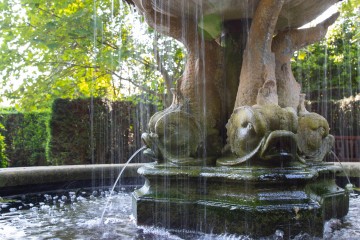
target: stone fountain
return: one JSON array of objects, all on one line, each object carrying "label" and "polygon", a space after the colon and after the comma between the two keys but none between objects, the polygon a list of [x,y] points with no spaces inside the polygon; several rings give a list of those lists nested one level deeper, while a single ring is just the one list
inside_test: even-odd
[{"label": "stone fountain", "polygon": [[145,185],[133,194],[133,210],[139,225],[152,225],[172,229],[187,229],[205,232],[246,234],[257,237],[271,235],[279,228],[288,236],[293,236],[301,232],[306,232],[315,236],[322,236],[324,221],[333,217],[341,218],[348,213],[348,196],[346,191],[335,185],[335,174],[339,169],[323,161],[333,145],[334,137],[330,135],[328,122],[321,115],[305,110],[305,97],[291,70],[291,58],[294,52],[323,38],[328,28],[338,18],[338,12],[312,28],[299,28],[317,17],[339,0],[221,0],[132,0],[149,25],[157,31],[183,43],[188,53],[186,66],[182,77],[178,79],[171,106],[157,113],[150,119],[148,132],[141,136],[148,149],[144,152],[157,161],[138,170],[146,179]]}]

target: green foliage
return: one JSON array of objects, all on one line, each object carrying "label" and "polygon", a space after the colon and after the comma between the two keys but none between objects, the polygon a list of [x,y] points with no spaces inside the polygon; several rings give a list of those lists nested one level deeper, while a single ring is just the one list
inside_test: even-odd
[{"label": "green foliage", "polygon": [[8,160],[6,154],[6,149],[5,138],[2,134],[2,133],[5,129],[3,125],[0,122],[0,168],[4,168],[8,166]]},{"label": "green foliage", "polygon": [[[154,45],[158,45],[155,41],[170,41],[166,38],[155,38],[153,33],[139,24],[140,18],[133,13],[133,9],[122,1],[62,0],[53,1],[37,0],[10,0],[0,4],[1,33],[0,42],[0,71],[5,92],[5,96],[18,104],[18,108],[29,111],[50,108],[53,100],[60,97],[74,99],[92,96],[97,97],[105,97],[112,100],[125,98],[143,91],[158,97],[166,92],[163,81],[167,81],[157,69],[171,69],[169,75],[175,80],[180,74],[184,59],[184,55],[179,55],[180,45],[173,42],[165,48],[157,49],[160,58],[164,62],[158,63],[154,53]],[[165,64],[171,58],[178,66]],[[16,82],[21,82],[20,86],[16,86]]]},{"label": "green foliage", "polygon": [[119,101],[113,101],[97,98],[89,99],[58,99],[54,102],[52,112],[16,112],[13,108],[0,109],[0,167],[8,166],[12,167],[51,165],[106,163],[124,163],[136,149],[140,148],[141,140],[133,137],[141,134],[148,122],[150,117],[156,110],[153,105],[135,104],[129,102]]},{"label": "green foliage", "polygon": [[92,138],[92,126],[90,111],[97,110],[96,119],[100,121],[104,120],[107,105],[99,101],[95,100],[96,103],[91,107],[91,99],[78,99],[74,100],[66,99],[56,99],[53,104],[51,118],[49,124],[50,128],[51,138],[48,143],[47,154],[49,160],[50,158],[52,165],[85,164],[89,164],[93,163],[92,148],[94,144],[95,138]]},{"label": "green foliage", "polygon": [[353,97],[348,98],[336,101],[329,101],[325,102],[321,101],[314,101],[309,104],[306,108],[310,111],[318,112],[320,109],[320,114],[328,120],[330,128],[330,133],[335,136],[359,136],[360,132],[360,100]]},{"label": "green foliage", "polygon": [[[132,136],[139,135],[141,131],[141,125],[144,126],[148,121],[153,112],[146,112],[148,108],[144,108],[144,112],[137,114],[138,108],[133,104],[129,102],[121,102],[117,101],[113,102],[108,100],[97,98],[92,99],[56,99],[53,105],[51,118],[49,123],[51,135],[48,143],[47,154],[48,158],[53,165],[57,165],[107,163],[125,163],[132,152],[139,148],[141,143],[136,141]],[[148,116],[140,123],[139,119],[144,118],[144,116]],[[140,132],[134,132],[135,129]]]},{"label": "green foliage", "polygon": [[45,154],[46,143],[49,136],[47,125],[49,117],[49,112],[34,112],[26,113],[2,111],[0,122],[4,125],[5,129],[4,134],[6,146],[6,155],[8,158],[9,166],[13,167],[20,166],[31,166],[48,165]]},{"label": "green foliage", "polygon": [[360,0],[352,0],[343,4],[341,10],[341,16],[330,30],[326,40],[312,45],[296,53],[293,60],[293,70],[295,78],[301,83],[304,90],[309,93],[311,100],[325,100],[338,99],[355,94],[360,92],[360,13]]}]

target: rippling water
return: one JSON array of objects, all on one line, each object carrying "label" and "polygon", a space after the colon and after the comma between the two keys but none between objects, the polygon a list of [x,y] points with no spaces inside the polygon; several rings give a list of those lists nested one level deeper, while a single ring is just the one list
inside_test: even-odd
[{"label": "rippling water", "polygon": [[[246,236],[228,235],[229,234],[216,235],[186,232],[170,232],[162,229],[152,228],[140,228],[136,226],[132,215],[131,204],[131,197],[129,193],[118,193],[113,195],[102,225],[100,222],[101,214],[104,208],[104,197],[108,194],[107,192],[95,191],[90,195],[83,192],[78,193],[72,192],[62,195],[50,195],[48,194],[38,195],[37,199],[43,199],[36,204],[28,203],[10,208],[8,204],[0,203],[0,239],[115,239],[201,239],[205,240],[209,239],[252,239]],[[348,214],[343,221],[333,219],[327,222],[325,226],[324,239],[360,239],[360,219],[358,215],[360,212],[360,199],[359,195],[351,195],[349,214]],[[282,239],[282,235],[281,231],[277,231],[274,235],[266,239]],[[305,234],[294,237],[299,240],[314,239]]]}]

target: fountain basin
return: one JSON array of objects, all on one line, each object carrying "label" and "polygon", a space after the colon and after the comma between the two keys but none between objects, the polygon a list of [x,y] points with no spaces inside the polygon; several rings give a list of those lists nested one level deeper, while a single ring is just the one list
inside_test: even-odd
[{"label": "fountain basin", "polygon": [[[122,169],[122,164],[104,166],[100,165],[88,166],[90,165],[58,167],[37,167],[0,169],[0,176],[2,185],[0,189],[2,197],[6,196],[5,188],[14,188],[21,198],[25,192],[33,192],[45,205],[33,202],[35,209],[23,210],[18,210],[14,212],[0,212],[0,239],[8,239],[56,237],[60,239],[77,238],[123,238],[136,238],[177,239],[219,239],[228,238],[237,239],[250,238],[245,235],[230,235],[225,232],[218,234],[204,234],[202,228],[197,232],[185,230],[175,231],[165,230],[161,228],[136,226],[132,218],[131,196],[127,193],[114,195],[106,215],[104,225],[99,225],[100,216],[104,208],[105,198],[101,197],[87,200],[83,198],[77,199],[68,205],[61,206],[57,205],[48,205],[44,196],[36,192],[34,187],[41,182],[51,181],[55,183],[52,172],[60,172],[70,181],[81,178],[85,179],[88,177],[79,177],[79,171],[88,171],[87,176],[91,176],[94,171],[98,177],[114,171],[115,175]],[[359,196],[350,198],[350,206],[349,213],[342,224],[339,220],[331,220],[325,223],[324,238],[329,239],[346,239],[359,237],[360,227],[359,220],[357,213],[359,209]],[[124,174],[131,184],[136,185],[130,179],[137,181],[143,180],[136,171],[139,167],[145,164],[130,164]],[[52,196],[51,203],[55,195],[61,197],[62,193],[53,194],[49,192],[63,189],[64,185],[56,184],[47,187],[46,193]],[[352,169],[360,169],[360,164],[352,162]],[[29,176],[31,170],[39,170],[33,177]],[[214,176],[214,172],[209,169],[204,172]],[[68,185],[68,191],[78,192],[75,188],[69,189],[72,185]],[[165,215],[167,209],[156,209]],[[353,177],[360,176],[358,172],[352,171]],[[196,171],[188,173],[189,176],[196,176]],[[64,182],[64,178],[58,178],[58,182]],[[92,179],[88,179],[89,186],[91,186]],[[102,191],[106,192],[107,187],[103,186]],[[173,175],[182,174],[172,171]],[[10,179],[18,179],[17,180],[11,183]],[[79,169],[73,172],[70,168]],[[342,163],[345,167],[350,164]],[[263,199],[269,196],[263,195]],[[312,173],[307,177],[311,178]],[[126,185],[121,186],[127,189]],[[285,177],[287,172],[283,172]],[[26,184],[21,188],[21,184]],[[275,231],[270,234],[275,235]],[[248,177],[252,175],[248,173]]]},{"label": "fountain basin", "polygon": [[[40,206],[33,202],[34,206],[28,210],[20,210],[6,213],[0,212],[0,239],[6,240],[15,239],[42,239],[46,238],[57,239],[151,239],[168,240],[172,239],[176,240],[183,239],[211,239],[215,240],[232,239],[247,239],[251,240],[254,238],[244,235],[232,235],[224,233],[220,234],[205,234],[200,232],[164,230],[160,228],[136,226],[131,215],[131,196],[127,193],[118,193],[113,196],[107,213],[104,219],[104,224],[99,224],[100,217],[104,207],[104,197],[98,197],[90,199],[79,198],[69,204],[62,205],[51,205],[47,202]],[[350,210],[343,222],[333,219],[325,223],[324,239],[356,239],[360,237],[360,218],[357,216],[360,208],[360,197],[353,196],[350,200]],[[296,239],[313,239],[304,233],[296,236]],[[270,236],[270,239],[275,239],[282,235],[280,230]],[[55,194],[48,193],[48,197],[55,198]]]}]

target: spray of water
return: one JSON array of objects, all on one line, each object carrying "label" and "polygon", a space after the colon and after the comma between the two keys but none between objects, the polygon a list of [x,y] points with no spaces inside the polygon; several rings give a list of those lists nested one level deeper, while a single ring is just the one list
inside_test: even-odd
[{"label": "spray of water", "polygon": [[348,185],[347,183],[346,187],[348,190],[352,190],[353,192],[353,184],[351,184],[350,179],[345,170],[345,169],[340,160],[337,156],[334,151],[331,151],[331,152],[336,160],[338,161],[341,167],[342,168],[346,178],[348,182]]},{"label": "spray of water", "polygon": [[143,146],[134,153],[128,160],[125,164],[123,168],[121,170],[116,180],[115,181],[113,186],[110,192],[106,202],[105,207],[103,211],[101,216],[100,223],[101,224],[103,223],[103,219],[109,204],[111,200],[111,197],[117,184],[119,181],[124,171],[128,165],[136,155],[146,148],[146,146]]}]

